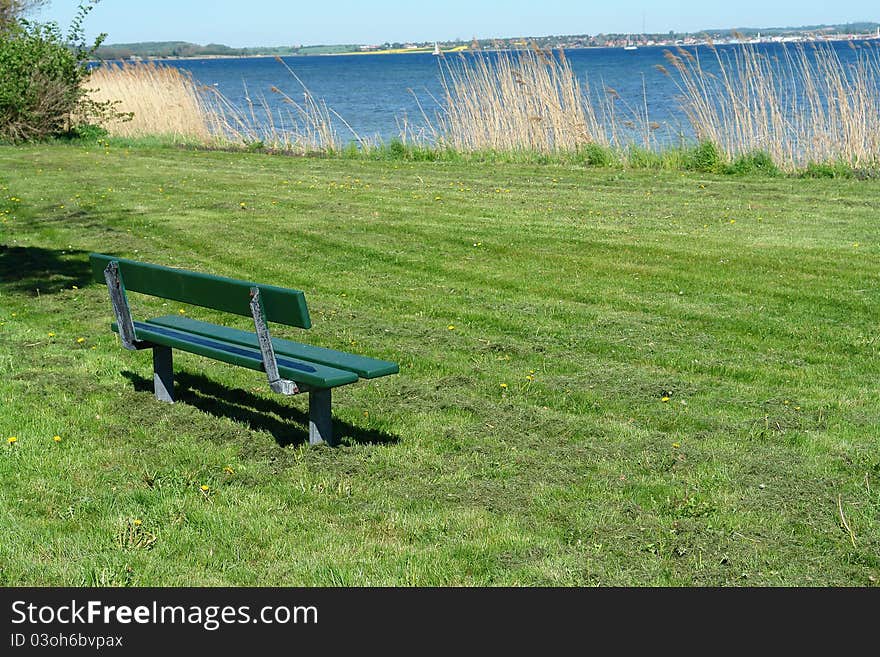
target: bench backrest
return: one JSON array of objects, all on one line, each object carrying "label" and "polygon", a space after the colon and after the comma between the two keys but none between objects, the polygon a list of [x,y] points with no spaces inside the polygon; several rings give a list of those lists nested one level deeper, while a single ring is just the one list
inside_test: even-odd
[{"label": "bench backrest", "polygon": [[91,253],[89,257],[95,282],[105,283],[104,270],[111,261],[117,261],[124,287],[128,291],[136,292],[250,317],[250,290],[254,287],[259,288],[267,320],[306,329],[310,328],[311,324],[304,293],[300,291],[151,264],[101,254]]}]

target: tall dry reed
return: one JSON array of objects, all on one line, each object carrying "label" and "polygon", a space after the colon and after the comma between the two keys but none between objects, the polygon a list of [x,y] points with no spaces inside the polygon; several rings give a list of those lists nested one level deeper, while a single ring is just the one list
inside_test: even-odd
[{"label": "tall dry reed", "polygon": [[209,125],[211,133],[226,141],[248,145],[260,145],[267,149],[298,153],[339,151],[343,145],[336,128],[334,118],[346,128],[357,142],[367,148],[371,145],[361,138],[347,122],[321,99],[315,98],[292,68],[281,57],[275,57],[299,86],[302,100],[298,100],[273,84],[268,91],[278,96],[281,102],[280,106],[271,104],[262,91],[255,101],[245,88],[245,106],[236,105],[214,88],[204,88],[210,99]]},{"label": "tall dry reed", "polygon": [[849,45],[859,50],[855,63],[845,64],[830,44],[813,44],[782,48],[779,56],[771,57],[749,44],[729,48],[711,47],[712,58],[711,67],[701,59],[699,50],[690,51],[681,48],[664,53],[672,71],[661,65],[657,69],[675,80],[681,95],[681,105],[698,139],[714,142],[730,159],[756,151],[765,151],[782,169],[793,170],[808,164],[841,161],[857,167],[876,166],[880,161],[880,51],[868,41],[861,46]]},{"label": "tall dry reed", "polygon": [[439,63],[443,96],[437,100],[440,107],[433,118],[420,106],[426,127],[417,132],[409,123],[404,124],[402,137],[422,137],[435,144],[463,152],[490,150],[509,152],[523,151],[543,153],[570,152],[588,144],[622,147],[635,143],[648,147],[656,145],[654,131],[660,126],[649,120],[647,107],[632,107],[612,88],[600,85],[594,90],[587,79],[581,84],[562,50],[553,53],[533,45],[527,49],[489,53],[463,53],[454,58],[445,58]]},{"label": "tall dry reed", "polygon": [[212,139],[210,128],[212,112],[189,73],[175,67],[157,65],[153,63],[106,63],[92,71],[85,84],[90,89],[89,96],[97,102],[120,101],[115,110],[133,115],[130,121],[112,121],[104,126],[112,136],[139,137],[161,135],[204,143]]},{"label": "tall dry reed", "polygon": [[310,93],[296,73],[280,58],[276,58],[300,87],[303,99],[298,101],[275,85],[266,91],[279,96],[280,103],[272,104],[261,91],[255,101],[246,87],[244,105],[237,105],[214,87],[198,85],[188,72],[175,67],[146,63],[106,64],[94,70],[87,81],[90,97],[97,102],[118,101],[116,112],[134,114],[131,121],[112,121],[104,126],[111,135],[125,137],[165,135],[185,140],[228,147],[257,147],[288,152],[327,152],[342,149],[342,144],[335,127],[334,117],[351,132],[355,139],[367,146],[342,117]]}]

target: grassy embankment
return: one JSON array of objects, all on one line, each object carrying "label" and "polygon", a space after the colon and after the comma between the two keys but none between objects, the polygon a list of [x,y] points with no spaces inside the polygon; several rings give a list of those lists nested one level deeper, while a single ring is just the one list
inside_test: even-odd
[{"label": "grassy embankment", "polygon": [[[0,584],[241,585],[246,584],[875,585],[880,577],[880,366],[877,213],[880,189],[874,182],[751,178],[537,166],[290,158],[114,145],[0,147],[0,407]],[[107,290],[89,281],[85,254],[92,250],[305,289],[314,316],[309,342],[399,361],[400,375],[337,390],[334,409],[344,446],[337,449],[305,447],[304,399],[273,397],[259,374],[188,355],[177,356],[179,404],[160,406],[149,393],[150,355],[122,350],[111,332]],[[220,320],[206,311],[132,295],[136,314],[179,312]]]},{"label": "grassy embankment", "polygon": [[520,51],[438,58],[443,93],[436,107],[421,107],[421,117],[397,117],[401,141],[386,143],[358,133],[321,99],[313,97],[291,67],[278,57],[279,72],[291,76],[303,92],[289,94],[276,87],[248,90],[246,106],[236,106],[214,88],[197,89],[193,80],[176,70],[147,65],[110,66],[97,70],[88,83],[96,100],[122,100],[121,110],[134,112],[134,122],[107,125],[114,136],[135,137],[161,135],[214,147],[306,153],[343,153],[354,157],[401,156],[417,159],[501,160],[572,162],[604,166],[701,170],[706,172],[749,171],[875,176],[880,168],[880,47],[865,41],[851,62],[844,62],[830,45],[785,49],[772,60],[750,45],[732,49],[668,51],[656,74],[670,76],[678,87],[681,110],[679,126],[689,124],[692,138],[686,139],[680,129],[654,122],[646,99],[623,98],[616,90],[576,76],[563,52],[547,53],[535,47]]}]

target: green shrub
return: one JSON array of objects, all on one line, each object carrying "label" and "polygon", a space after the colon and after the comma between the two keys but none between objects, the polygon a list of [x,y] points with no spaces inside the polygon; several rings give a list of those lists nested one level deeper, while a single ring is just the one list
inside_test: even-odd
[{"label": "green shrub", "polygon": [[590,143],[582,148],[582,155],[586,164],[590,166],[601,167],[611,167],[615,162],[615,158],[613,153],[610,148],[604,147],[595,143]]},{"label": "green shrub", "polygon": [[659,169],[663,168],[663,160],[660,154],[652,150],[636,146],[631,146],[626,153],[626,160],[630,167],[640,169]]},{"label": "green shrub", "polygon": [[73,126],[69,132],[70,139],[92,142],[107,138],[109,134],[107,130],[100,125],[89,123],[81,123]]},{"label": "green shrub", "polygon": [[684,151],[683,164],[684,168],[688,170],[709,173],[718,172],[722,169],[723,159],[716,145],[709,141],[703,141],[692,148]]},{"label": "green shrub", "polygon": [[388,146],[388,154],[391,159],[407,159],[408,155],[408,150],[406,145],[402,141],[395,139],[390,142]]},{"label": "green shrub", "polygon": [[852,178],[854,174],[853,168],[845,162],[836,162],[832,163],[809,163],[801,176],[808,178]]},{"label": "green shrub", "polygon": [[736,174],[760,174],[772,176],[779,175],[780,171],[769,154],[763,151],[758,151],[737,157],[731,165],[725,169],[725,173]]},{"label": "green shrub", "polygon": [[458,158],[458,154],[452,150],[441,145],[431,146],[416,144],[407,144],[398,139],[394,139],[388,143],[371,150],[371,154],[374,158],[383,159],[414,161],[441,161]]},{"label": "green shrub", "polygon": [[16,142],[42,138],[67,131],[69,118],[78,100],[79,75],[75,54],[65,46],[57,26],[22,23],[11,23],[6,29],[0,42],[0,140]]},{"label": "green shrub", "polygon": [[94,0],[86,4],[81,4],[66,38],[56,23],[37,23],[18,19],[4,24],[0,38],[0,140],[12,142],[31,141],[71,133],[76,123],[91,123],[93,118],[112,112],[113,103],[98,104],[88,101],[83,83],[89,75],[88,58],[105,36],[98,37],[93,47],[86,47],[83,38],[82,20],[95,4]]},{"label": "green shrub", "polygon": [[341,152],[341,157],[348,159],[354,159],[358,158],[362,156],[362,152],[358,145],[355,141],[349,141],[343,148]]}]

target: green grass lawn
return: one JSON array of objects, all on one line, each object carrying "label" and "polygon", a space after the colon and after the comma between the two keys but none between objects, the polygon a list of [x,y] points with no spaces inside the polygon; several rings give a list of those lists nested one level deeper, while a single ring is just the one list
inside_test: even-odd
[{"label": "green grass lawn", "polygon": [[[46,145],[0,149],[0,585],[877,585],[880,577],[880,188],[878,182],[720,176],[529,165],[346,160],[187,151],[163,147]],[[186,354],[175,354],[179,404],[162,405],[152,398],[150,354],[124,351],[112,331],[107,289],[89,280],[89,250],[305,290],[315,327],[308,332],[278,326],[274,334],[400,363],[401,374],[334,390],[334,412],[341,448],[307,446],[306,398],[273,396],[262,374]],[[176,312],[247,328],[247,320],[131,294],[136,318]]]}]

